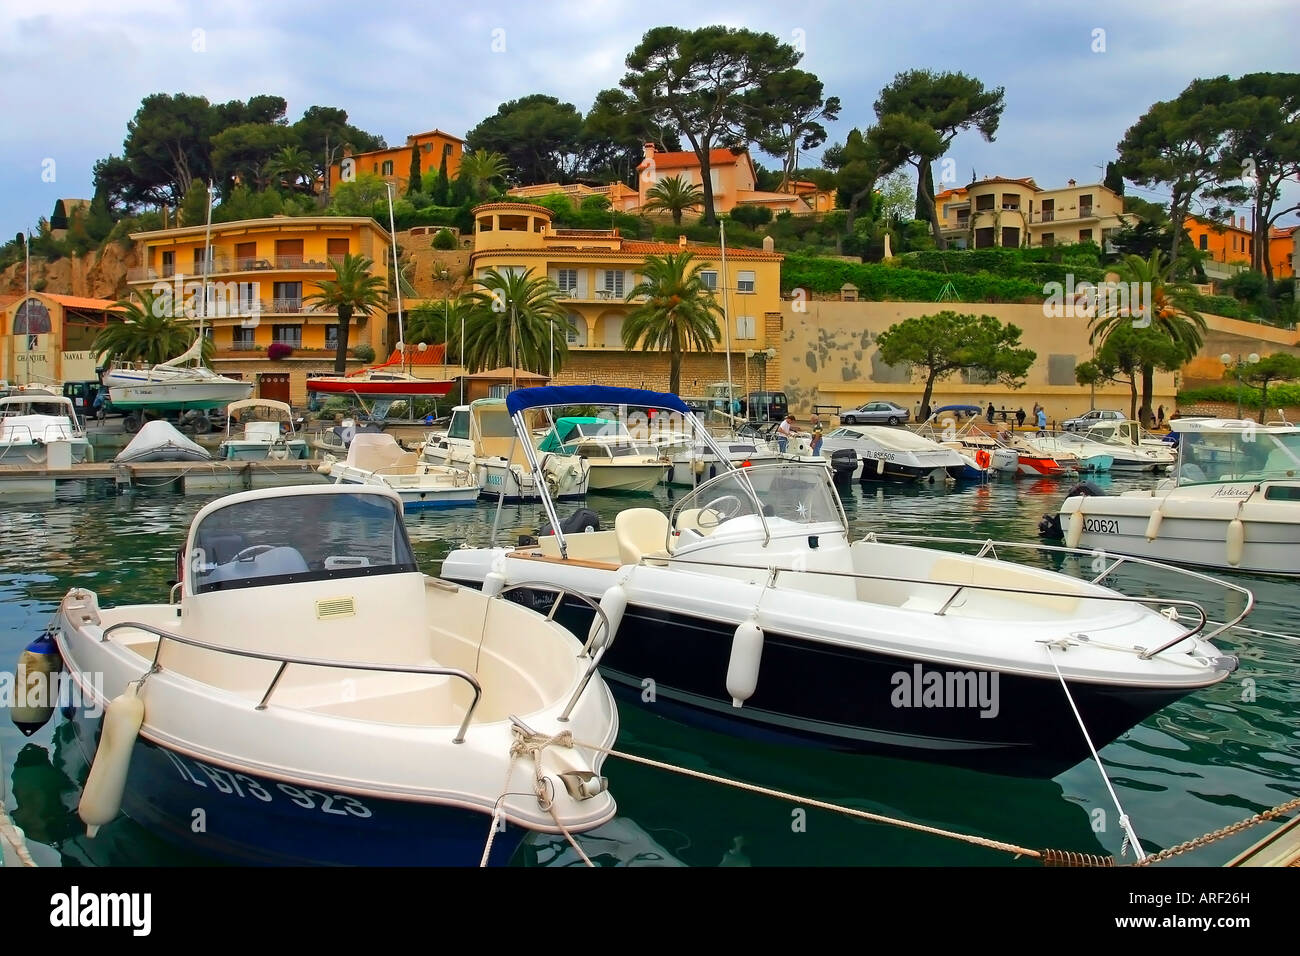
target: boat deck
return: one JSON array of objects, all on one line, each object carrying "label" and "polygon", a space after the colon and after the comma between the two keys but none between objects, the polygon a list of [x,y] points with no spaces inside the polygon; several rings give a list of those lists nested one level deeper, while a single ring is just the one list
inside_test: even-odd
[{"label": "boat deck", "polygon": [[226,461],[196,462],[82,463],[63,468],[51,468],[27,464],[0,464],[0,501],[6,497],[55,497],[59,488],[74,483],[96,482],[110,484],[114,489],[127,487],[148,488],[179,482],[184,493],[207,493],[255,488],[326,482],[327,478],[316,470],[319,462],[304,459],[285,461]]}]

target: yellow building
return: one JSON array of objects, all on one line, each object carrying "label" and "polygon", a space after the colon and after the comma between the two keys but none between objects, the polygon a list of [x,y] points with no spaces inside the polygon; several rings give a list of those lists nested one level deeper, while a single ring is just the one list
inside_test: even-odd
[{"label": "yellow building", "polygon": [[[338,316],[308,301],[321,282],[335,277],[331,264],[349,254],[366,256],[373,262],[372,273],[389,285],[390,236],[369,217],[279,217],[214,224],[211,231],[211,265],[203,323],[215,346],[214,368],[222,374],[256,379],[260,396],[298,403],[305,402],[307,373],[330,371],[337,342]],[[135,233],[143,265],[127,274],[130,289],[154,291],[172,311],[197,325],[200,309],[205,240],[204,225]],[[367,345],[379,356],[387,355],[397,339],[384,310],[371,315],[353,315],[348,346]],[[286,359],[270,360],[266,349],[277,342],[294,350]]]},{"label": "yellow building", "polygon": [[331,168],[330,185],[364,174],[376,175],[387,181],[395,183],[402,192],[406,191],[409,179],[412,145],[419,149],[421,175],[439,171],[443,155],[447,156],[447,173],[449,179],[454,179],[459,169],[465,146],[465,140],[437,129],[423,133],[408,135],[403,146],[354,154],[345,148],[343,160]]},{"label": "yellow building", "polygon": [[[747,149],[723,149],[710,150],[710,179],[715,213],[727,213],[739,205],[750,205],[770,208],[774,215],[784,211],[799,214],[829,211],[834,208],[833,192],[819,190],[814,183],[799,181],[791,183],[789,192],[770,192],[757,190],[755,167]],[[653,144],[647,143],[644,147],[644,159],[638,167],[639,207],[649,202],[648,193],[659,181],[679,176],[688,182],[703,187],[702,167],[694,151],[674,152],[657,152]]]},{"label": "yellow building", "polygon": [[1275,227],[1270,231],[1269,244],[1269,255],[1272,262],[1273,275],[1275,279],[1292,278],[1296,277],[1297,237],[1300,227],[1291,226],[1284,228]]},{"label": "yellow building", "polygon": [[1050,190],[1040,188],[1032,178],[1010,179],[999,177],[987,177],[960,189],[949,189],[935,196],[942,234],[951,248],[966,248],[1046,246],[1087,241],[1103,244],[1124,226],[1123,197],[1101,184],[1079,185],[1072,179],[1065,188]]},{"label": "yellow building", "polygon": [[109,300],[36,292],[0,297],[0,380],[15,384],[52,384],[95,380],[96,359],[92,347],[95,339],[110,321],[117,321],[116,303]]},{"label": "yellow building", "polygon": [[471,275],[481,277],[488,269],[529,271],[550,278],[566,296],[569,326],[563,330],[570,356],[555,379],[562,384],[592,383],[666,388],[670,371],[665,355],[625,349],[622,339],[622,323],[637,303],[624,300],[641,278],[639,271],[648,256],[690,251],[699,263],[703,282],[721,298],[730,325],[712,353],[687,355],[682,369],[683,391],[699,389],[726,376],[726,337],[729,332],[734,380],[743,382],[745,353],[781,347],[780,255],[767,250],[727,249],[724,274],[720,247],[689,244],[683,236],[676,244],[624,239],[617,230],[578,230],[553,228],[551,211],[531,204],[500,202],[475,207],[474,251],[470,258]]}]

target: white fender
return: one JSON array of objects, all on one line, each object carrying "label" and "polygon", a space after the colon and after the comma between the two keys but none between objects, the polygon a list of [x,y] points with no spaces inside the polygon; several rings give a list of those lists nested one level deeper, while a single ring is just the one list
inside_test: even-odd
[{"label": "white fender", "polygon": [[693,457],[691,460],[691,467],[694,474],[698,475],[702,474],[705,468],[705,462],[703,457]]},{"label": "white fender", "polygon": [[104,714],[101,738],[78,808],[79,817],[87,824],[87,836],[94,837],[99,827],[112,821],[119,812],[133,748],[144,717],[145,708],[137,684],[129,684],[123,693],[109,703]]},{"label": "white fender", "polygon": [[1070,517],[1066,534],[1066,547],[1073,549],[1078,547],[1084,528],[1084,517],[1081,503],[1079,509],[1072,513]]},{"label": "white fender", "polygon": [[1158,507],[1150,514],[1145,534],[1147,541],[1153,541],[1158,536],[1163,517],[1162,510]]},{"label": "white fender", "polygon": [[1229,523],[1226,536],[1226,555],[1228,563],[1235,567],[1240,564],[1243,557],[1245,540],[1244,524],[1238,516]]},{"label": "white fender", "polygon": [[608,620],[608,631],[601,627],[601,619],[598,614],[594,617],[588,633],[588,641],[596,640],[591,644],[590,652],[593,657],[602,648],[611,644],[618,631],[628,603],[627,592],[621,583],[616,583],[607,588],[598,603]]},{"label": "white fender", "polygon": [[332,461],[323,461],[317,466],[316,471],[323,475],[329,475],[332,468]]},{"label": "white fender", "polygon": [[482,587],[482,593],[486,596],[490,598],[494,597],[501,593],[506,584],[506,576],[501,572],[497,570],[492,570],[485,575]]},{"label": "white fender", "polygon": [[885,461],[882,457],[876,460],[876,470],[878,475],[883,475],[885,468]]},{"label": "white fender", "polygon": [[725,686],[732,699],[733,708],[741,708],[745,702],[756,690],[764,641],[764,633],[752,617],[738,626],[734,634]]}]

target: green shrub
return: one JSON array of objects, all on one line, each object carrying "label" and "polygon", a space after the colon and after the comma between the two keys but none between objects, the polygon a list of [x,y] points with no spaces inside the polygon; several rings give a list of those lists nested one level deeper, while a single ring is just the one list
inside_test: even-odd
[{"label": "green shrub", "polygon": [[[1261,398],[1261,390],[1257,387],[1248,385],[1224,384],[1182,390],[1178,394],[1178,401],[1181,406],[1201,402],[1211,402],[1229,404],[1241,403],[1245,408],[1258,408]],[[1300,405],[1300,384],[1270,383],[1268,390],[1268,404],[1270,408],[1287,407]]]},{"label": "green shrub", "polygon": [[730,212],[730,218],[735,221],[752,229],[770,222],[773,218],[771,209],[765,206],[747,205],[738,205]]},{"label": "green shrub", "polygon": [[812,256],[790,255],[785,259],[782,269],[782,287],[785,292],[798,287],[822,294],[837,294],[845,282],[857,286],[860,298],[870,300],[936,301],[947,283],[951,282],[962,302],[1008,302],[1041,301],[1043,296],[1041,283],[1019,278],[1004,278],[989,274],[965,274],[953,275],[910,268],[871,263],[859,264]]},{"label": "green shrub", "polygon": [[454,250],[457,246],[457,238],[449,229],[443,228],[435,236],[432,242],[432,248],[440,250]]},{"label": "green shrub", "polygon": [[375,359],[375,351],[371,345],[363,343],[352,347],[350,351],[353,357],[363,363],[372,363]]}]

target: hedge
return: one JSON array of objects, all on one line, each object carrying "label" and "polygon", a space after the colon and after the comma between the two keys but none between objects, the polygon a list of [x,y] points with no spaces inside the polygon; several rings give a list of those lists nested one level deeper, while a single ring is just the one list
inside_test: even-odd
[{"label": "hedge", "polygon": [[950,281],[957,294],[958,302],[1043,302],[1042,283],[1027,279],[1005,278],[982,273],[951,275],[874,263],[860,264],[818,257],[788,256],[782,266],[782,290],[804,288],[819,294],[838,294],[845,282],[857,286],[860,298],[870,300],[935,301]]},{"label": "hedge", "polygon": [[[1209,402],[1233,404],[1239,400],[1244,407],[1258,407],[1261,402],[1261,391],[1257,386],[1215,385],[1183,390],[1178,393],[1179,404],[1190,404],[1198,402]],[[1270,383],[1268,390],[1268,403],[1270,408],[1300,405],[1300,384]]]}]

